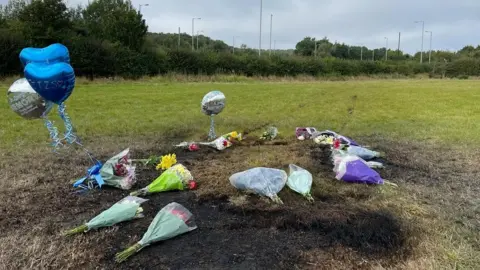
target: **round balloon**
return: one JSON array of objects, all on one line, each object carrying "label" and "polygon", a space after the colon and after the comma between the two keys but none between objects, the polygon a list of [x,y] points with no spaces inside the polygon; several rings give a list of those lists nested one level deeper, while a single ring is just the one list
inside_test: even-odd
[{"label": "round balloon", "polygon": [[25,78],[23,78],[14,82],[9,89],[7,93],[8,102],[12,110],[22,117],[29,119],[40,118],[45,112],[45,115],[48,114],[46,103],[46,101],[38,94],[36,92]]},{"label": "round balloon", "polygon": [[207,115],[214,115],[218,114],[224,109],[226,97],[223,93],[217,90],[213,91],[212,91],[205,95],[203,99],[201,104],[202,106],[202,112]]}]

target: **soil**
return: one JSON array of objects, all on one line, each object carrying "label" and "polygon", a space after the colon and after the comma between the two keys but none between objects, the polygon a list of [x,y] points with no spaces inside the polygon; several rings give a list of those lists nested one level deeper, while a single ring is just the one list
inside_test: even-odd
[{"label": "soil", "polygon": [[[286,169],[291,161],[309,170],[318,179],[333,179],[328,150],[306,142],[298,142],[291,139],[269,143],[247,140],[222,152],[204,148],[197,152],[188,152],[176,150],[178,162],[187,166],[200,183],[197,191],[166,192],[145,197],[150,200],[144,204],[145,218],[67,238],[60,235],[61,231],[86,221],[130,193],[110,187],[80,195],[72,193],[71,185],[65,183],[65,179],[73,174],[79,177],[88,164],[83,157],[57,158],[46,158],[38,164],[23,167],[4,164],[2,169],[15,172],[16,178],[30,176],[26,185],[6,185],[0,196],[0,229],[10,242],[3,249],[0,261],[7,264],[0,269],[33,267],[37,268],[136,269],[330,269],[333,264],[339,269],[369,269],[374,262],[385,267],[395,266],[411,257],[415,247],[416,228],[408,224],[389,209],[370,207],[363,203],[371,198],[374,191],[373,187],[365,186],[351,193],[333,193],[321,188],[313,189],[314,203],[308,203],[304,198],[286,189],[279,194],[285,204],[277,205],[255,195],[245,195],[231,186],[227,178],[233,173],[259,165]],[[193,213],[198,229],[172,239],[147,247],[120,265],[114,262],[115,254],[139,240],[155,215],[162,207],[173,201],[182,204]],[[154,168],[138,165],[137,171],[138,182],[134,189],[146,186],[160,174]],[[386,161],[390,168],[381,173],[391,179],[397,174],[405,175],[399,168],[405,170],[407,165],[397,165],[392,161]],[[147,146],[132,152],[133,157],[144,158],[156,153],[158,147]],[[32,176],[31,171],[39,171],[40,166],[44,168],[43,172]],[[102,159],[108,158],[110,153],[103,152]],[[163,153],[168,153],[170,149],[163,147]],[[309,256],[314,251],[317,257]]]}]

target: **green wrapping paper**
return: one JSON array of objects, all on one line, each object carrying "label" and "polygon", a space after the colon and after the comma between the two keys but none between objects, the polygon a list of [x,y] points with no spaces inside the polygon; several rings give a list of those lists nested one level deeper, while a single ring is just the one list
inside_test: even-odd
[{"label": "green wrapping paper", "polygon": [[150,184],[146,187],[137,191],[131,193],[130,195],[134,196],[143,195],[148,195],[152,193],[163,192],[177,190],[184,190],[187,186],[190,181],[193,181],[193,178],[190,172],[186,167],[181,164],[176,164],[164,172],[156,179]]},{"label": "green wrapping paper", "polygon": [[145,233],[140,241],[121,252],[116,254],[116,261],[120,263],[126,260],[131,256],[145,247],[153,243],[166,240],[196,229],[197,227],[194,221],[193,216],[190,211],[181,205],[175,202],[172,202],[160,210],[150,225],[146,233]]},{"label": "green wrapping paper", "polygon": [[112,226],[118,223],[126,221],[137,218],[143,217],[143,209],[139,206],[147,200],[140,198],[132,196],[128,196],[115,204],[92,219],[86,223],[78,227],[69,230],[64,233],[67,236],[73,235],[78,233],[85,232],[89,231],[89,230]]}]

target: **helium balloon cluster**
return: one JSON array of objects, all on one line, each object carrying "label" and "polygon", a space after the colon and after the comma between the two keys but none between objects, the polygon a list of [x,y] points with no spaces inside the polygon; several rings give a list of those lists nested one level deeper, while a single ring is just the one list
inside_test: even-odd
[{"label": "helium balloon cluster", "polygon": [[209,139],[215,139],[216,137],[214,126],[214,116],[218,114],[223,110],[225,106],[225,102],[226,98],[224,94],[218,90],[214,90],[206,94],[202,100],[201,105],[202,112],[207,115],[210,116],[210,125],[209,136],[208,134]]},{"label": "helium balloon cluster", "polygon": [[[78,138],[75,134],[71,121],[65,110],[66,108],[64,102],[70,97],[75,85],[75,74],[73,69],[70,64],[69,50],[63,45],[56,43],[44,48],[24,48],[20,54],[20,60],[24,68],[24,74],[25,78],[20,79],[13,83],[7,94],[9,104],[12,110],[21,116],[28,119],[43,118],[46,127],[49,131],[53,146],[55,150],[66,143],[76,143],[80,144]],[[58,112],[65,125],[65,132],[63,138],[59,137],[58,130],[47,117],[47,116],[56,103],[58,106]]]}]

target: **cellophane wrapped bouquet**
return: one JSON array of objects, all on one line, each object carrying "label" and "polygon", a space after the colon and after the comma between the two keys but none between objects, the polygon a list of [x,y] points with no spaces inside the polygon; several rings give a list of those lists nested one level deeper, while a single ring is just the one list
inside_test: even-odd
[{"label": "cellophane wrapped bouquet", "polygon": [[121,252],[116,254],[116,261],[120,263],[126,260],[131,256],[145,247],[153,243],[166,240],[191,231],[197,229],[192,213],[183,206],[175,202],[172,202],[160,210],[152,222],[140,241]]},{"label": "cellophane wrapped bouquet", "polygon": [[137,197],[132,196],[128,196],[118,202],[89,221],[79,226],[72,229],[67,230],[64,234],[66,236],[70,236],[76,234],[103,227],[113,226],[114,225],[121,222],[144,217],[142,215],[143,210],[140,205],[148,200]]},{"label": "cellophane wrapped bouquet", "polygon": [[136,181],[135,174],[135,167],[132,163],[129,155],[130,153],[128,148],[106,161],[100,170],[100,174],[104,181],[106,185],[112,186],[118,188],[125,190],[130,190]]},{"label": "cellophane wrapped bouquet", "polygon": [[191,173],[184,165],[180,164],[176,164],[166,170],[156,179],[150,184],[144,188],[131,193],[130,195],[135,196],[143,195],[142,196],[148,195],[153,193],[169,191],[175,190],[194,189],[196,188],[196,184]]}]

